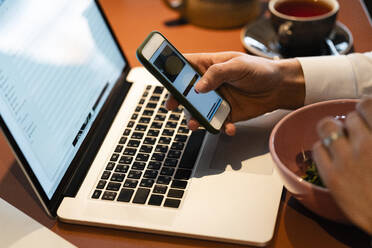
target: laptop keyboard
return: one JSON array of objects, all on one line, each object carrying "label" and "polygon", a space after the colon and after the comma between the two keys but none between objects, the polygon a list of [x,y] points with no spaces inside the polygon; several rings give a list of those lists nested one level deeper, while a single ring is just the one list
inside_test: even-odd
[{"label": "laptop keyboard", "polygon": [[167,95],[163,87],[148,85],[145,90],[122,136],[119,140],[97,183],[91,198],[112,201],[175,208],[179,207],[184,196],[205,134],[205,129],[191,132],[187,127],[183,112],[180,108],[174,111],[168,111],[163,107]]}]

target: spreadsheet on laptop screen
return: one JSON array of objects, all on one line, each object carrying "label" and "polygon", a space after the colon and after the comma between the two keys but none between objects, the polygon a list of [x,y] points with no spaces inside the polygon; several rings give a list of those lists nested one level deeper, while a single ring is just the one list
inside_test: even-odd
[{"label": "spreadsheet on laptop screen", "polygon": [[111,35],[94,1],[87,0],[79,1],[57,0],[52,1],[34,0],[8,0],[0,2],[0,104],[1,116],[34,172],[48,197],[51,198],[58,184],[77,151],[114,84],[120,75],[126,63]]}]

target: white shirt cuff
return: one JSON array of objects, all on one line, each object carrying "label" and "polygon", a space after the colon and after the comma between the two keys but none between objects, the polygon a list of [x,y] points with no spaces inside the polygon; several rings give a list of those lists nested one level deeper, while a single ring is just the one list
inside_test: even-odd
[{"label": "white shirt cuff", "polygon": [[352,98],[357,98],[358,96],[355,81],[355,76],[350,61],[344,56],[323,56],[321,57],[308,57],[298,58],[302,67],[305,79],[306,96],[305,97],[305,105],[317,102],[331,99]]}]

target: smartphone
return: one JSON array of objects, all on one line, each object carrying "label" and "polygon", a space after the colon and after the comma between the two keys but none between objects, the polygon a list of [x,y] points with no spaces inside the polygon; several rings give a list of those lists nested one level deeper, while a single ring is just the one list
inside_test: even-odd
[{"label": "smartphone", "polygon": [[175,98],[181,104],[191,113],[206,130],[212,133],[218,133],[229,113],[231,109],[227,101],[222,98],[216,91],[211,91],[207,93],[199,93],[195,91],[194,86],[202,76],[185,58],[163,35],[156,31],[152,31],[137,50],[137,57],[146,69],[156,77]]}]

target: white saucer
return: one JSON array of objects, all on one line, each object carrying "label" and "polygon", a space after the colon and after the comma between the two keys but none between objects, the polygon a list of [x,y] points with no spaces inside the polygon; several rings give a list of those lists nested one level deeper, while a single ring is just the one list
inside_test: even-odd
[{"label": "white saucer", "polygon": [[[274,59],[278,59],[287,57],[280,53],[280,47],[277,40],[277,37],[272,27],[270,19],[266,17],[263,17],[253,23],[249,24],[242,28],[241,33],[241,41],[246,50],[251,53],[262,57]],[[337,22],[334,29],[331,34],[329,38],[332,42],[335,48],[339,54],[346,54],[352,51],[353,45],[353,38],[351,33],[347,27],[343,23]],[[326,43],[325,43],[323,48],[316,54],[312,54],[312,56],[332,55],[334,54]]]}]

